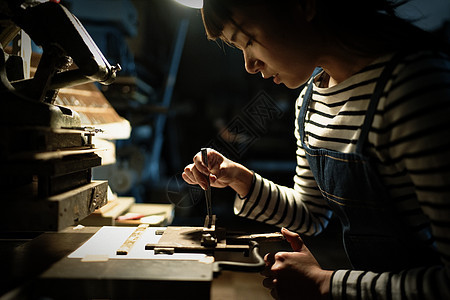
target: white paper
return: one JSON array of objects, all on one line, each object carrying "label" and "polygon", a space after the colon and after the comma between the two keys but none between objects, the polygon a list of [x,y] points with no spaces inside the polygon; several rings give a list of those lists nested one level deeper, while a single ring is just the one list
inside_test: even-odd
[{"label": "white paper", "polygon": [[162,230],[166,228],[158,227],[150,227],[146,229],[142,235],[136,242],[127,255],[117,255],[116,252],[133,232],[136,230],[136,227],[124,227],[104,226],[92,236],[89,240],[68,256],[70,258],[80,258],[85,260],[83,261],[90,261],[89,257],[101,257],[111,259],[162,259],[195,260],[205,260],[206,255],[199,253],[189,253],[185,254],[181,253],[175,253],[171,255],[161,254],[155,255],[153,250],[145,250],[145,244],[157,244],[162,235],[155,235],[155,230]]}]

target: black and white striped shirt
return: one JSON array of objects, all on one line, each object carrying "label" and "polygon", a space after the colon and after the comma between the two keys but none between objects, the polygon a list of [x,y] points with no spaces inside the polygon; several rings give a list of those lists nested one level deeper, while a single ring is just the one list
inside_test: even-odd
[{"label": "black and white striped shirt", "polygon": [[[334,272],[332,282],[332,299],[450,299],[450,97],[450,59],[443,54],[427,51],[423,51],[404,58],[396,68],[386,86],[384,95],[380,100],[368,138],[368,153],[376,159],[378,171],[394,202],[400,219],[419,235],[425,243],[435,243],[441,256],[443,266],[433,266],[404,270],[398,273],[378,273],[353,270],[338,270]],[[321,74],[317,75],[310,106],[305,123],[305,142],[312,148],[323,148],[347,153],[354,152],[370,99],[378,78],[391,55],[387,55],[378,59],[358,73],[337,85],[327,88],[320,88],[317,81]],[[332,214],[327,202],[323,199],[311,172],[299,139],[297,119],[295,125],[295,135],[297,139],[297,165],[293,188],[278,185],[256,173],[254,184],[248,197],[243,200],[236,197],[234,209],[237,215],[286,228],[307,235],[318,235],[326,226]],[[296,117],[299,112],[305,90],[303,90],[296,103]],[[431,226],[432,236],[428,233]]]}]

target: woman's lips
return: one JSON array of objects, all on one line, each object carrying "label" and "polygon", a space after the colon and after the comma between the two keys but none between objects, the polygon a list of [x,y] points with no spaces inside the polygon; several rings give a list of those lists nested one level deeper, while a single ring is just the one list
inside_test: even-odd
[{"label": "woman's lips", "polygon": [[281,83],[281,79],[279,78],[279,74],[277,74],[273,76],[273,81],[275,84],[279,84]]},{"label": "woman's lips", "polygon": [[266,78],[262,72],[262,77],[265,79],[273,78],[274,83],[279,84],[281,83],[281,80],[279,76],[279,73],[278,73],[274,75],[268,76]]}]

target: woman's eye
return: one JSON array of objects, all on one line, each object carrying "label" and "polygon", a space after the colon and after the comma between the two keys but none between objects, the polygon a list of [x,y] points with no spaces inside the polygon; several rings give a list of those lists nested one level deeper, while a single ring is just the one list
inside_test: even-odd
[{"label": "woman's eye", "polygon": [[247,43],[246,42],[246,47],[251,46],[253,43],[253,39],[249,39]]}]

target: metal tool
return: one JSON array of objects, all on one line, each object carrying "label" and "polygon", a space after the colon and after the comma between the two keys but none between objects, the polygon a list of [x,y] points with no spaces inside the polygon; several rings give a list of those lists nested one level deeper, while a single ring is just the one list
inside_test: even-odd
[{"label": "metal tool", "polygon": [[267,233],[247,234],[243,234],[228,232],[227,235],[227,239],[228,241],[237,242],[252,241],[263,242],[277,242],[285,240],[285,238],[281,232]]},{"label": "metal tool", "polygon": [[[205,228],[199,227],[183,227],[169,226],[163,232],[159,232],[162,236],[156,245],[151,243],[145,245],[145,250],[154,250],[156,254],[163,254],[168,255],[176,253],[204,253],[214,257],[214,271],[219,272],[222,270],[230,270],[250,272],[259,272],[263,270],[265,266],[264,260],[260,255],[258,242],[251,240],[240,239],[238,240],[233,240],[233,243],[228,243],[225,229],[221,228],[216,228],[214,232],[216,240],[214,245],[208,245],[204,244]],[[233,255],[242,253],[242,256],[238,255]]]},{"label": "metal tool", "polygon": [[[241,232],[227,232],[224,228],[216,227],[214,222],[214,230],[215,242],[212,244],[208,244],[204,234],[209,230],[205,227],[182,227],[170,226],[157,232],[162,235],[157,244],[148,243],[145,247],[146,250],[154,250],[156,254],[193,253],[203,253],[214,256],[215,273],[221,270],[229,270],[251,272],[259,272],[264,269],[265,265],[264,259],[260,256],[259,242],[265,243],[270,242],[281,242],[286,239],[280,232],[270,233],[242,234]],[[233,253],[242,253],[243,257],[233,255]]]},{"label": "metal tool", "polygon": [[[206,188],[205,193],[207,212],[207,217],[205,227],[210,228],[211,228],[213,219],[212,212],[211,195],[211,191],[209,175],[207,177],[207,190]],[[202,161],[206,167],[208,167],[207,148],[202,148],[201,151]]]}]

